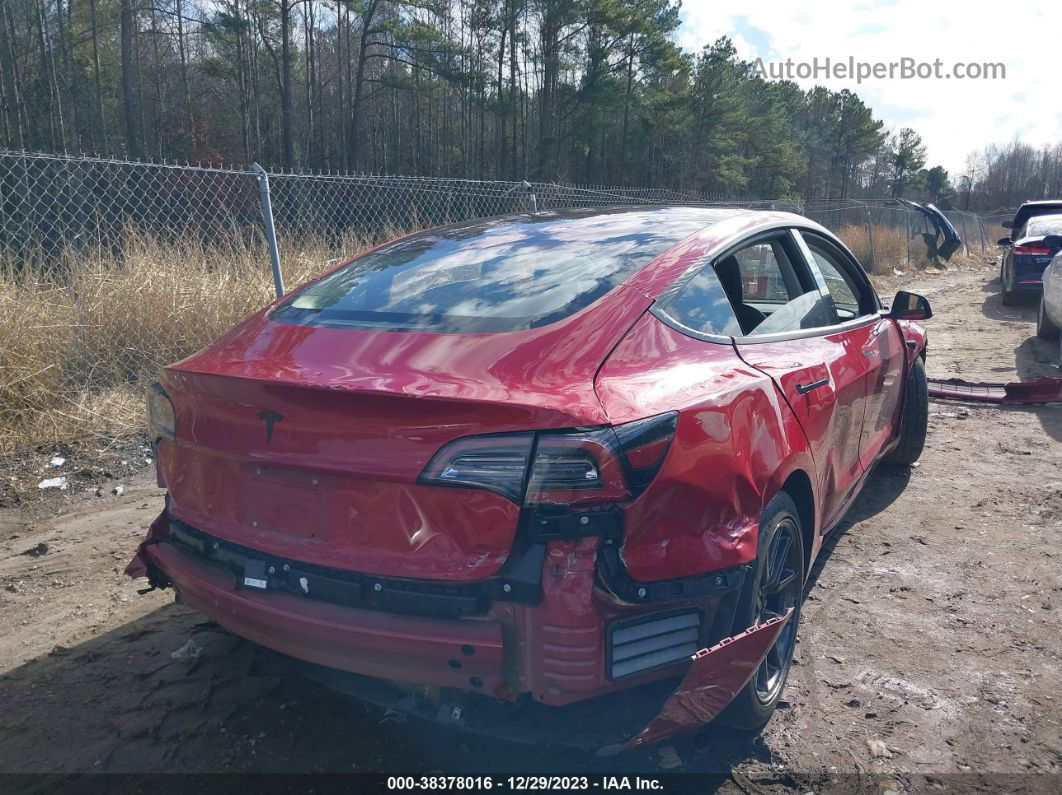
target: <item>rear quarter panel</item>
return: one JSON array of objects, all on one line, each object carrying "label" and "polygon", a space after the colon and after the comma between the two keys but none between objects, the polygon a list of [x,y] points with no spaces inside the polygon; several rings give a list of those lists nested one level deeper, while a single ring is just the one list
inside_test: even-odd
[{"label": "rear quarter panel", "polygon": [[680,412],[676,435],[658,477],[626,511],[622,556],[631,577],[642,582],[688,576],[747,563],[755,557],[759,516],[764,506],[794,470],[803,469],[815,482],[812,458],[801,428],[769,377],[744,364],[730,344],[703,341],[683,335],[647,312],[607,359],[596,380],[596,391],[612,423],[622,423],[673,410]]}]

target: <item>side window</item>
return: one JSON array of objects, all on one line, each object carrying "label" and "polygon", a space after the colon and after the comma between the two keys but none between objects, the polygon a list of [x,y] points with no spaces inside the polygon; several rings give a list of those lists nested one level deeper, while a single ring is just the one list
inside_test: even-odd
[{"label": "side window", "polygon": [[831,297],[823,292],[796,239],[788,230],[770,239],[757,241],[722,256],[707,267],[703,267],[659,312],[682,327],[704,334],[749,338],[762,335],[791,333],[836,325],[837,317]]},{"label": "side window", "polygon": [[804,234],[803,237],[815,263],[823,277],[827,288],[833,300],[839,320],[842,322],[875,312],[876,303],[866,287],[853,277],[840,255],[812,235]]},{"label": "side window", "polygon": [[742,290],[743,301],[766,301],[774,303],[787,303],[790,298],[775,249],[776,243],[767,242],[755,244],[739,251],[734,256],[741,274]]},{"label": "side window", "polygon": [[714,271],[709,265],[699,271],[664,308],[663,312],[680,325],[700,333],[727,336],[740,336],[742,331],[730,302]]},{"label": "side window", "polygon": [[833,311],[815,284],[814,279],[792,237],[786,233],[768,241],[754,243],[719,259],[715,264],[716,274],[731,303],[744,336],[793,332],[836,323]]}]

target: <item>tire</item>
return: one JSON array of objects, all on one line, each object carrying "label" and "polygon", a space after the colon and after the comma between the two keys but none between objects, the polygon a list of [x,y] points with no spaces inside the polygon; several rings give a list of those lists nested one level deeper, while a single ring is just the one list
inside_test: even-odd
[{"label": "tire", "polygon": [[918,460],[923,450],[928,428],[928,389],[924,363],[919,356],[913,363],[906,382],[899,435],[899,443],[884,459],[885,463],[891,466],[909,466]]},{"label": "tire", "polygon": [[722,725],[741,730],[758,731],[768,722],[782,693],[792,662],[804,585],[804,560],[803,539],[798,509],[788,493],[780,492],[765,507],[761,516],[757,558],[742,587],[735,615],[733,634],[737,634],[764,622],[773,615],[783,614],[790,606],[794,611],[766,658],[746,685],[720,715],[718,721]]},{"label": "tire", "polygon": [[1041,296],[1038,310],[1036,332],[1037,336],[1046,340],[1054,340],[1059,338],[1060,330],[1047,316],[1045,310],[1045,298]]},{"label": "tire", "polygon": [[1017,302],[1017,295],[1012,291],[1008,290],[1005,274],[1005,270],[1001,264],[1000,274],[1001,294],[1001,301],[1004,306],[1014,306]]}]

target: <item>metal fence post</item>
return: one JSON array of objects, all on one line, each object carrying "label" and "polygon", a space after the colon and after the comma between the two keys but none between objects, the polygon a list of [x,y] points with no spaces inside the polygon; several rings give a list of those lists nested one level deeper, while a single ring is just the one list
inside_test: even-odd
[{"label": "metal fence post", "polygon": [[911,263],[911,229],[910,212],[905,209],[903,211],[905,216],[906,236],[907,266],[910,267]]},{"label": "metal fence post", "polygon": [[284,286],[278,247],[276,237],[271,202],[268,174],[259,164],[253,163],[250,168],[256,174],[259,187],[263,222],[269,248],[276,296],[280,299],[284,294]]},{"label": "metal fence post", "polygon": [[873,231],[873,226],[871,210],[868,203],[865,206],[869,249],[868,256],[870,271],[872,273],[876,272],[876,255]]}]

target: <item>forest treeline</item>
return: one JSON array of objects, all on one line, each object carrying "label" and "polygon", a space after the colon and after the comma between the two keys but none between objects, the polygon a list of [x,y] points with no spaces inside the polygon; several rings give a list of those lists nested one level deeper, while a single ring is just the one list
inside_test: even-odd
[{"label": "forest treeline", "polygon": [[968,209],[1007,207],[1027,198],[1062,194],[1062,145],[1037,149],[1017,142],[976,152],[965,175],[950,175],[941,166],[927,167],[925,147],[914,129],[888,130],[856,93],[761,80],[724,37],[694,55],[676,46],[680,3],[672,0],[0,0],[0,145],[8,148],[154,159],[242,163],[258,161],[270,167],[679,188],[754,198],[849,199],[905,196]]}]

